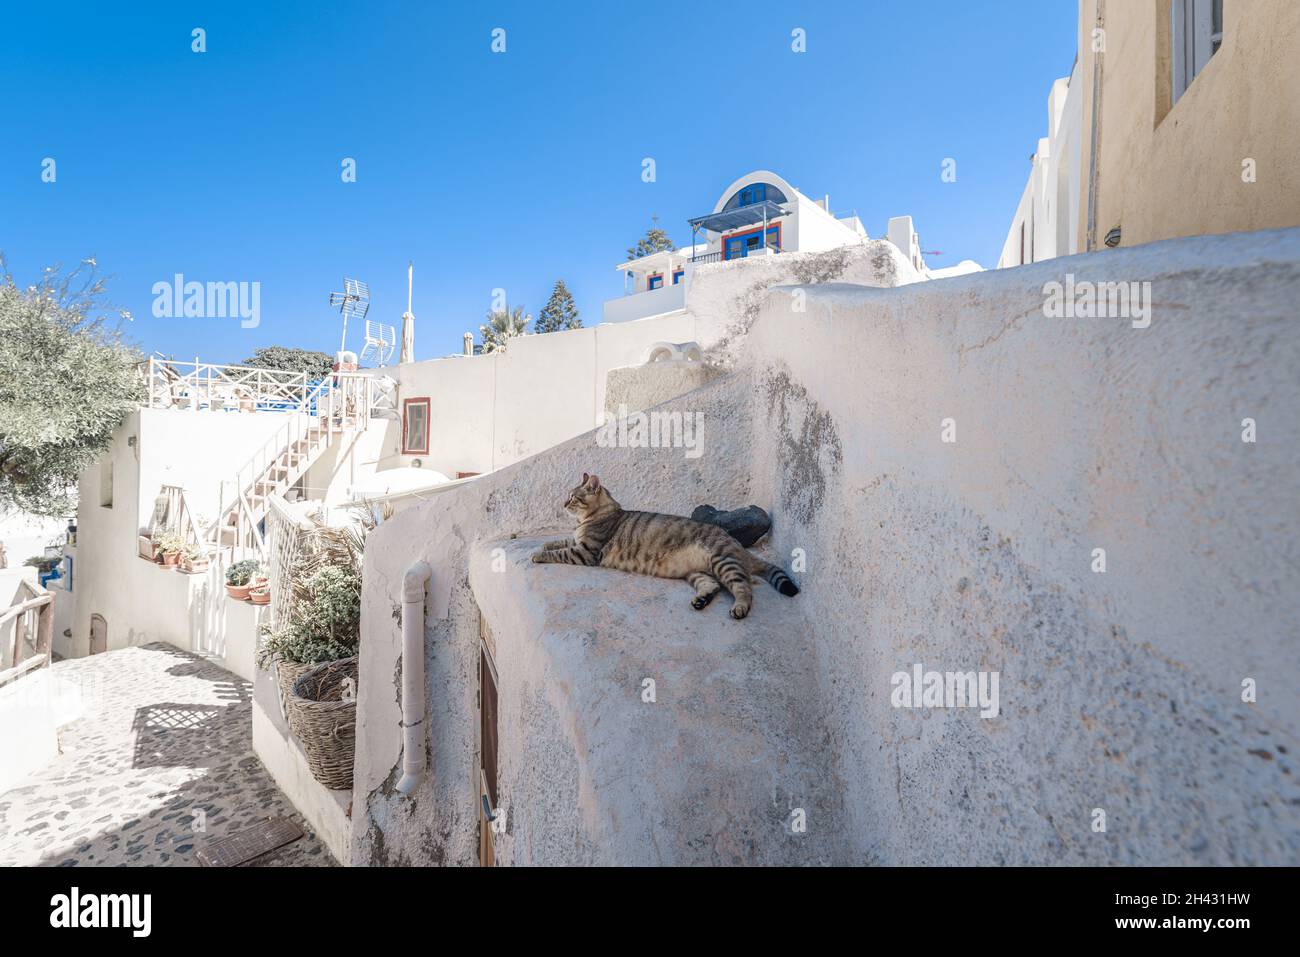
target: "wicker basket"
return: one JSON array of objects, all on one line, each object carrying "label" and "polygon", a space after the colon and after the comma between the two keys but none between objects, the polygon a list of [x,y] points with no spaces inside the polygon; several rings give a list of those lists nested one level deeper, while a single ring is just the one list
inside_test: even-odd
[{"label": "wicker basket", "polygon": [[318,666],[314,663],[300,663],[287,661],[277,656],[273,664],[274,675],[278,686],[281,713],[289,727],[291,732],[296,732],[293,710],[293,685],[298,677]]},{"label": "wicker basket", "polygon": [[[358,671],[358,658],[353,657],[324,663],[299,676],[293,683],[291,704],[292,728],[302,744],[313,776],[326,787],[332,789],[347,789],[352,787],[355,743],[356,704],[355,694]],[[343,700],[346,687],[350,688],[349,700]]]}]

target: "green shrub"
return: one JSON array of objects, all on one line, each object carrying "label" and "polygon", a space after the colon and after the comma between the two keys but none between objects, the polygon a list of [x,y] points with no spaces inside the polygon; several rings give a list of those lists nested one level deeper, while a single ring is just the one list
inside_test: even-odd
[{"label": "green shrub", "polygon": [[359,638],[361,595],[361,576],[353,566],[325,566],[312,573],[305,583],[302,597],[296,598],[287,625],[279,629],[263,626],[257,657],[258,667],[267,668],[275,657],[297,663],[312,664],[356,655]]}]

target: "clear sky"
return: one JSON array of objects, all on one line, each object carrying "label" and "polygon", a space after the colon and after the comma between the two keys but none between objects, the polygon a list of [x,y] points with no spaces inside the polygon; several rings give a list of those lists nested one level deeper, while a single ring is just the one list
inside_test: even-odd
[{"label": "clear sky", "polygon": [[[47,3],[5,3],[0,52],[5,125],[0,147],[0,248],[19,282],[33,280],[45,265],[97,257],[114,303],[135,313],[127,335],[147,351],[235,363],[268,344],[336,350],[340,321],[326,300],[348,274],[371,284],[371,318],[397,324],[405,307],[406,262],[415,261],[416,358],[459,352],[463,331],[477,331],[497,287],[535,316],[558,278],[566,279],[587,325],[599,323],[602,301],[623,292],[616,266],[655,214],[676,242],[690,241],[686,218],[708,212],[731,180],[757,167],[775,170],[812,198],[829,194],[834,211],[855,210],[875,238],[892,215],[911,214],[932,267],[971,258],[990,268],[996,260],[1046,123],[1046,99],[1052,79],[1069,74],[1075,52],[1076,0],[776,2],[430,3]],[[261,325],[245,330],[235,318],[154,318],[152,285],[179,272],[188,280],[261,283]],[[343,158],[356,159],[357,182],[341,181]],[[505,29],[506,53],[492,53],[492,29]],[[806,53],[791,51],[793,29],[806,30]],[[195,27],[206,30],[206,53],[191,52]],[[941,182],[941,163],[956,160],[956,183]],[[645,157],[656,160],[656,182],[641,181]],[[56,182],[42,182],[42,162],[55,159]]]}]

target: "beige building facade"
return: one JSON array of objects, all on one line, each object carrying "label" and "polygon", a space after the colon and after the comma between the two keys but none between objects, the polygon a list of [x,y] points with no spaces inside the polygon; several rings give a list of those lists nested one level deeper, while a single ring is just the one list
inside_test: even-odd
[{"label": "beige building facade", "polygon": [[1113,245],[1129,246],[1178,237],[1300,226],[1300,4],[1292,0],[1080,0],[1078,11],[1078,55],[1069,77],[1054,81],[1048,99],[1048,136],[1039,141],[1030,178],[1013,219],[998,266],[1010,266]]},{"label": "beige building facade", "polygon": [[[1095,126],[1088,159],[1093,172],[1079,205],[1093,211],[1091,231],[1086,215],[1080,224],[1081,249],[1097,248],[1111,229],[1120,227],[1123,246],[1175,237],[1285,227],[1300,224],[1300,7],[1294,0],[1121,0],[1081,0],[1079,30],[1080,73],[1085,131]],[[1212,52],[1180,92],[1174,67],[1193,61],[1208,25]],[[1105,51],[1093,53],[1094,30],[1102,29]]]}]

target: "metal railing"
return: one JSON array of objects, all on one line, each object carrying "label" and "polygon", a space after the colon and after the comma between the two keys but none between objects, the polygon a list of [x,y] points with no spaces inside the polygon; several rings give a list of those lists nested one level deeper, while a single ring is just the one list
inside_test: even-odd
[{"label": "metal railing", "polygon": [[[704,264],[724,261],[722,250],[698,255],[693,255],[690,261],[694,264]],[[739,256],[733,256],[730,262],[742,258],[746,255],[765,254],[763,247],[756,247]],[[778,254],[782,252],[782,248],[770,242],[765,248],[773,254]]]}]

